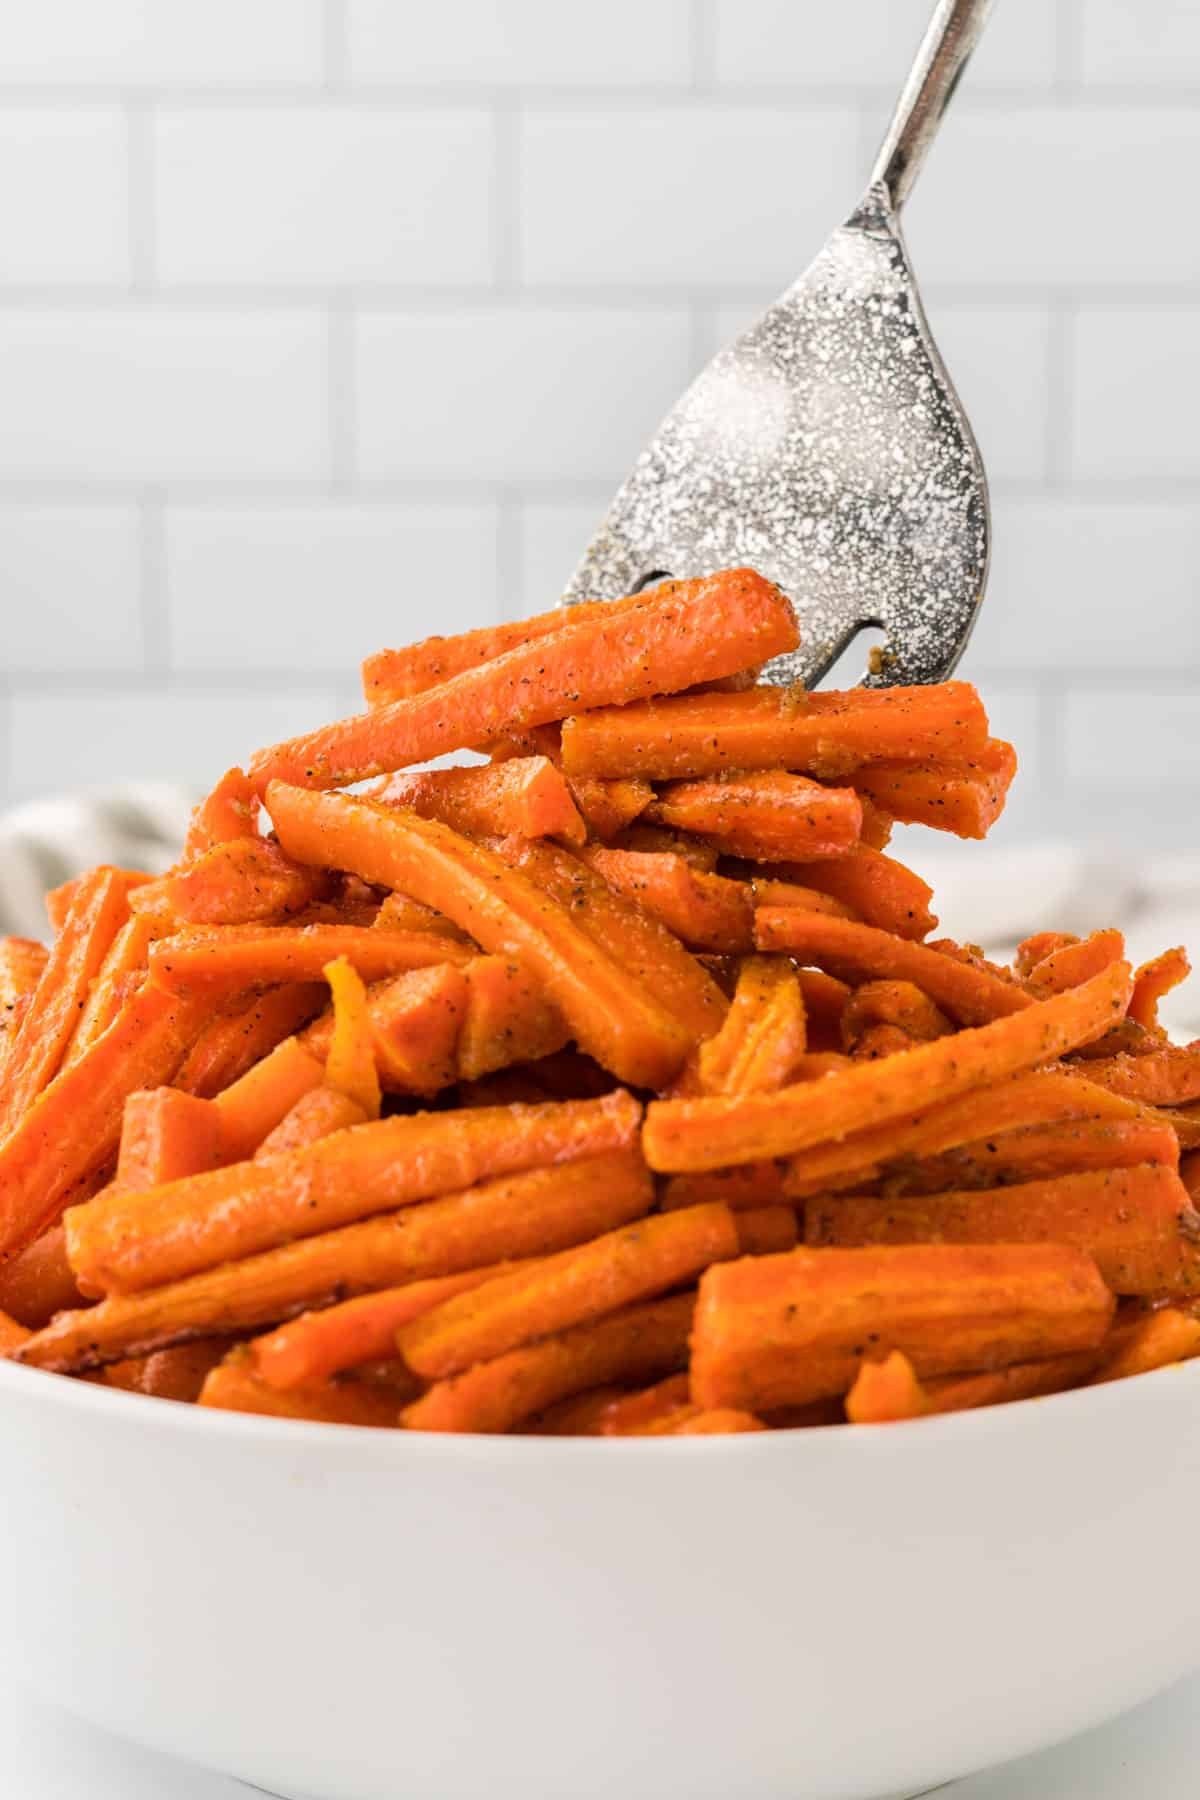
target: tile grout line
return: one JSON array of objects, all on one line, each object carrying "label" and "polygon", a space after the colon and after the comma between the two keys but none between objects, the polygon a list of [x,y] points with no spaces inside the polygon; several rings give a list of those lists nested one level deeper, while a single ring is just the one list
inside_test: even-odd
[{"label": "tile grout line", "polygon": [[323,0],[322,21],[322,59],[324,71],[324,86],[327,93],[340,95],[347,85],[349,76],[347,21],[344,0]]},{"label": "tile grout line", "polygon": [[143,297],[156,287],[158,255],[156,223],[156,177],[155,122],[152,104],[126,96],[125,108],[128,166],[127,173],[128,213],[129,293]]},{"label": "tile grout line", "polygon": [[[522,116],[520,111],[497,105],[492,112],[492,163],[489,213],[490,219],[492,262],[492,292],[504,295],[522,289],[520,237],[522,162],[521,146]],[[487,289],[480,293],[486,298]]]},{"label": "tile grout line", "polygon": [[1044,456],[1046,487],[1057,495],[1068,489],[1073,438],[1073,407],[1074,401],[1073,356],[1075,309],[1069,301],[1060,301],[1050,309],[1048,318],[1047,383]]},{"label": "tile grout line", "polygon": [[336,495],[345,495],[353,489],[357,472],[357,413],[355,329],[353,304],[347,297],[330,302],[327,319],[327,392],[329,447],[329,491]]},{"label": "tile grout line", "polygon": [[149,486],[141,493],[139,511],[140,545],[139,612],[143,639],[144,675],[160,678],[170,672],[170,638],[167,547],[166,540],[166,496],[161,487]]}]

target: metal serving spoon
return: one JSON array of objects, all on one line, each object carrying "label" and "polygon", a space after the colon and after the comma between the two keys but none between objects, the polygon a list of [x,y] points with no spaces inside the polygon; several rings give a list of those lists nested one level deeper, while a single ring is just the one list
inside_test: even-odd
[{"label": "metal serving spoon", "polygon": [[862,200],[799,281],[704,369],[650,440],[615,499],[563,595],[564,604],[634,592],[667,575],[685,577],[746,563],[778,582],[796,605],[803,639],[799,650],[767,665],[765,680],[815,684],[863,627],[881,627],[887,636],[864,679],[876,686],[937,681],[951,673],[965,646],[986,585],[990,529],[986,479],[978,448],[928,328],[897,218],[991,7],[991,0],[938,0]]}]

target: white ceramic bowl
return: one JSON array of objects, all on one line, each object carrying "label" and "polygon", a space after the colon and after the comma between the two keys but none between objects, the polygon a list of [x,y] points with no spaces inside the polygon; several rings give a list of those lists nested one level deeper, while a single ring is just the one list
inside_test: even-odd
[{"label": "white ceramic bowl", "polygon": [[185,1408],[0,1364],[0,1656],[41,1692],[115,1732],[284,1793],[330,1800],[542,1800],[848,1800],[923,1787],[1046,1744],[1118,1712],[1200,1663],[1200,1591],[1191,1566],[1200,1501],[1200,1363],[1081,1393],[898,1427],[629,1442],[421,1436],[284,1422]]}]

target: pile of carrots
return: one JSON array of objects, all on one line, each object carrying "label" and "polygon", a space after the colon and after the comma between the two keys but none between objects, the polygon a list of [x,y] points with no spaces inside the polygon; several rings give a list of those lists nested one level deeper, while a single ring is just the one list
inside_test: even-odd
[{"label": "pile of carrots", "polygon": [[[53,943],[0,943],[0,1350],[22,1364],[154,1396],[283,1417],[427,1430],[624,1436],[698,1434],[913,1418],[1106,1381],[1200,1355],[1200,1046],[1175,1047],[1157,1022],[1158,1001],[1189,969],[1178,949],[1132,972],[1118,931],[1030,938],[1009,968],[935,932],[929,886],[885,851],[894,820],[982,838],[1002,808],[1016,764],[969,684],[814,693],[757,684],[760,666],[798,641],[791,606],[773,585],[744,569],[372,656],[363,670],[368,709],[230,769],[196,810],[179,862],[164,876],[99,867],[49,896]],[[462,766],[419,767],[453,752],[475,752]]]}]

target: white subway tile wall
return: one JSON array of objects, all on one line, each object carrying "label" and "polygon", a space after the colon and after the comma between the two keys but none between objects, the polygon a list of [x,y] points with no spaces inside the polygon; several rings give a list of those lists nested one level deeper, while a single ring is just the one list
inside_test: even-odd
[{"label": "white subway tile wall", "polygon": [[[137,775],[198,783],[262,741],[354,704],[354,664],[377,644],[512,616],[551,604],[642,438],[702,361],[800,268],[861,189],[879,133],[931,0],[616,0],[600,8],[517,0],[0,0],[0,802]],[[995,550],[989,597],[962,671],[984,686],[997,728],[1018,738],[1025,768],[1002,829],[1010,840],[1057,834],[1146,848],[1176,843],[1193,813],[1200,742],[1200,238],[1191,227],[1191,173],[1200,155],[1200,8],[1171,0],[1001,0],[910,206],[907,224],[933,327],[977,430],[994,488]]]}]

